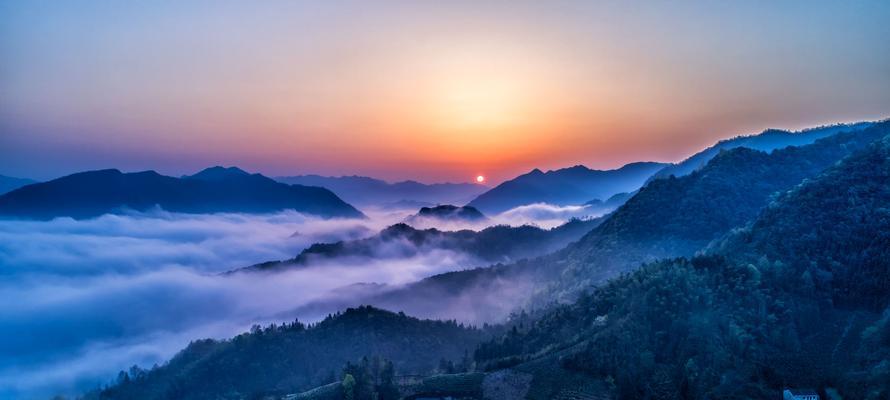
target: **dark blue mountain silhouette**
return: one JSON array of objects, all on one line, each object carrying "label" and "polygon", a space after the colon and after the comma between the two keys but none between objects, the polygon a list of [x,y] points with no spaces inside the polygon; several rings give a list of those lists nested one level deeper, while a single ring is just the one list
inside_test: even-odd
[{"label": "dark blue mountain silhouette", "polygon": [[409,225],[413,222],[420,222],[424,220],[434,220],[456,222],[478,222],[486,220],[488,218],[474,207],[468,206],[459,207],[452,205],[441,205],[433,207],[422,207],[418,213],[407,218],[406,221]]},{"label": "dark blue mountain silhouette", "polygon": [[651,162],[630,163],[616,170],[593,170],[581,165],[545,172],[535,169],[528,173],[503,183],[472,200],[468,205],[490,214],[499,213],[519,206],[536,203],[547,203],[557,205],[580,205],[592,200],[605,200],[618,193],[635,191],[653,174],[666,166],[666,164]]},{"label": "dark blue mountain silhouette", "polygon": [[29,179],[12,177],[0,175],[0,195],[7,193],[11,191],[30,184],[36,183],[36,181]]},{"label": "dark blue mountain silhouette", "polygon": [[47,182],[30,185],[0,196],[0,215],[11,217],[45,219],[63,216],[78,218],[88,218],[126,209],[143,210],[158,207],[168,211],[190,213],[235,212],[262,213],[289,209],[325,217],[363,217],[362,213],[325,188],[280,183],[259,174],[249,174],[237,168],[212,167],[191,176],[178,178],[161,175],[154,171],[127,173],[112,169],[84,172],[63,177]]},{"label": "dark blue mountain silhouette", "polygon": [[328,177],[316,175],[303,175],[274,178],[280,182],[324,187],[332,191],[345,200],[356,205],[369,205],[398,208],[414,208],[418,206],[442,204],[464,204],[477,195],[489,189],[487,186],[468,183],[447,183],[425,184],[414,181],[405,181],[393,183],[389,183],[379,179],[361,176]]},{"label": "dark blue mountain silhouette", "polygon": [[842,132],[863,130],[873,125],[873,122],[860,122],[849,124],[838,124],[807,129],[796,132],[792,132],[775,129],[769,129],[755,135],[739,136],[730,139],[722,140],[710,147],[689,157],[682,162],[670,165],[652,176],[650,180],[655,179],[666,178],[672,175],[679,177],[690,173],[703,167],[722,150],[727,150],[738,147],[743,147],[768,152],[790,146],[800,146],[810,144],[819,139]]}]

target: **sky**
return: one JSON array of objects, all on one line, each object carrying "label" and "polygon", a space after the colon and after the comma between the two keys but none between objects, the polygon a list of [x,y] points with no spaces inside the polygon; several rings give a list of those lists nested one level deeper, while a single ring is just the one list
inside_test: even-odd
[{"label": "sky", "polygon": [[890,114],[890,2],[753,1],[745,2],[565,2],[167,1],[145,2],[91,1],[45,2],[0,0],[0,174],[45,179],[89,169],[155,170],[172,175],[191,173],[210,165],[232,165],[274,176],[313,173],[328,175],[370,175],[390,180],[469,181],[481,174],[496,182],[536,168],[549,169],[579,164],[605,169],[640,160],[678,161],[720,139],[774,128],[797,129],[830,123],[882,119]]}]

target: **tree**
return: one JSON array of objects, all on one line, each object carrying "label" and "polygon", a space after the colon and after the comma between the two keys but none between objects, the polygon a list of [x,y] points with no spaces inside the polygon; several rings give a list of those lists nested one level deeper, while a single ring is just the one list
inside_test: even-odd
[{"label": "tree", "polygon": [[355,396],[354,395],[354,390],[356,383],[354,377],[350,374],[346,374],[342,382],[343,396],[344,400],[354,400]]}]

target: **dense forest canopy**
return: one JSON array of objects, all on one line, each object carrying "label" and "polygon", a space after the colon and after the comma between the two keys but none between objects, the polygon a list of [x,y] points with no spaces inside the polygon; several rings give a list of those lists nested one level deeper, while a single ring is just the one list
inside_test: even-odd
[{"label": "dense forest canopy", "polygon": [[890,203],[890,136],[849,157],[816,178],[779,197],[748,226],[711,248],[710,255],[659,261],[613,280],[572,304],[556,308],[523,329],[513,329],[500,338],[479,346],[474,356],[482,366],[526,363],[565,348],[575,349],[555,362],[556,366],[600,378],[612,385],[612,394],[620,398],[776,398],[784,387],[809,387],[835,390],[850,398],[885,398],[890,395],[890,310],[887,306],[890,242],[886,241],[890,223],[886,206]]},{"label": "dense forest canopy", "polygon": [[259,394],[284,394],[302,391],[340,379],[342,366],[365,357],[380,356],[392,361],[396,369],[409,375],[435,371],[442,359],[458,362],[492,331],[465,326],[452,321],[423,320],[370,307],[359,307],[329,316],[317,324],[308,325],[298,322],[263,327],[255,326],[251,331],[223,341],[201,340],[194,342],[163,366],[147,370],[136,368],[122,374],[116,385],[91,395],[103,399],[186,399],[231,398]]}]

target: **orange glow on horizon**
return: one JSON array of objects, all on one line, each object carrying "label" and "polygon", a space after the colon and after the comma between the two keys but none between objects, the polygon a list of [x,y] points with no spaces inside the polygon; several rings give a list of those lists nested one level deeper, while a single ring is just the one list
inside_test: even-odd
[{"label": "orange glow on horizon", "polygon": [[[873,52],[886,25],[886,13],[860,17],[858,7],[840,7],[824,15],[816,6],[806,25],[792,31],[780,12],[754,36],[748,24],[714,24],[718,21],[744,21],[736,8],[705,7],[707,19],[686,11],[666,19],[678,9],[665,3],[640,16],[634,5],[581,2],[570,12],[540,2],[502,7],[457,3],[399,3],[284,2],[260,7],[236,2],[210,13],[167,5],[145,13],[137,7],[112,7],[107,11],[118,18],[99,18],[92,7],[73,7],[57,16],[69,24],[46,30],[41,24],[19,23],[9,26],[14,38],[30,38],[19,48],[2,42],[6,57],[0,83],[4,89],[0,109],[6,129],[0,136],[0,148],[13,156],[0,157],[1,172],[49,178],[77,170],[107,168],[162,169],[178,175],[216,164],[235,165],[272,175],[317,174],[359,174],[391,179],[472,182],[482,170],[491,185],[537,168],[552,169],[579,164],[606,170],[634,161],[679,161],[721,139],[769,128],[798,129],[822,124],[884,118],[888,107],[887,74],[843,74],[843,79],[825,80],[841,70],[883,72],[888,57]],[[811,21],[855,27],[843,32],[807,32]],[[21,2],[11,8],[37,8],[21,15],[48,15],[49,4]],[[49,154],[68,163],[38,163],[32,154]],[[120,20],[144,21],[122,36]],[[775,53],[776,39],[792,52]],[[81,47],[96,57],[76,57]],[[753,7],[747,17],[761,15],[760,7]],[[832,46],[845,57],[829,57]],[[233,29],[226,16],[238,21],[239,29]],[[83,21],[93,21],[92,29],[82,29]]]}]

